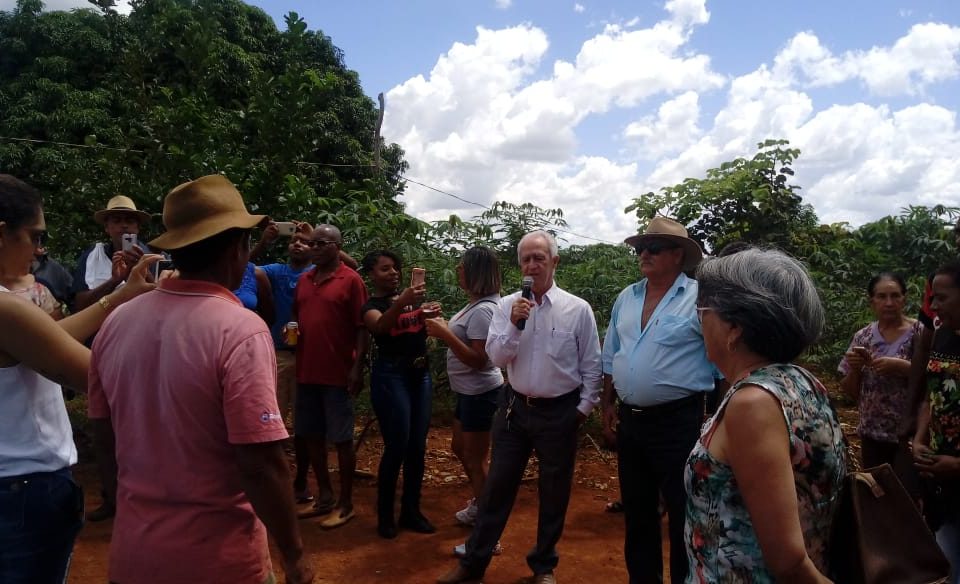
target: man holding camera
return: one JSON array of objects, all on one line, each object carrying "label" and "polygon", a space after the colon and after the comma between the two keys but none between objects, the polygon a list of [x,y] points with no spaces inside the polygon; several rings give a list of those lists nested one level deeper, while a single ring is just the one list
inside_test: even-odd
[{"label": "man holding camera", "polygon": [[531,280],[529,288],[503,298],[494,313],[487,337],[486,350],[493,364],[507,369],[509,379],[492,427],[493,449],[489,472],[480,501],[474,529],[466,545],[466,554],[455,568],[438,580],[440,584],[479,583],[488,565],[508,519],[531,452],[536,451],[539,464],[539,516],[536,545],[526,558],[536,584],[556,584],[554,572],[559,560],[555,547],[561,536],[572,485],[578,438],[578,428],[598,402],[601,378],[600,345],[593,311],[587,302],[559,288],[553,279],[559,259],[556,241],[550,233],[537,230],[524,235],[518,246],[518,257],[522,273]]},{"label": "man holding camera", "polygon": [[[143,225],[150,220],[150,214],[137,209],[132,199],[122,194],[111,198],[104,209],[96,211],[93,216],[94,220],[104,227],[109,241],[96,243],[81,254],[74,274],[70,295],[74,303],[72,310],[79,311],[99,301],[112,292],[126,280],[130,268],[136,264],[146,249],[139,244],[137,237]],[[101,477],[103,502],[99,507],[86,513],[86,520],[96,522],[111,518],[115,515],[116,461],[98,458],[98,467]],[[128,242],[124,245],[125,236]]]}]

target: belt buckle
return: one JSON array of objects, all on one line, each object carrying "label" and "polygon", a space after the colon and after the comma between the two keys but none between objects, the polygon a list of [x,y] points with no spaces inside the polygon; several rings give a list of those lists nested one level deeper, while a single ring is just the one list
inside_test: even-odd
[{"label": "belt buckle", "polygon": [[535,407],[536,405],[536,398],[533,397],[528,395],[523,395],[525,402],[528,407]]}]

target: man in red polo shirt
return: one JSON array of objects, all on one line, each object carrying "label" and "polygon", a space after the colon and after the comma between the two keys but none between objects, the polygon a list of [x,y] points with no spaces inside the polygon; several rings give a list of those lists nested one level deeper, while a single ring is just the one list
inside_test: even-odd
[{"label": "man in red polo shirt", "polygon": [[[363,376],[362,367],[368,344],[367,332],[361,320],[360,310],[367,299],[367,290],[361,277],[352,269],[343,264],[340,258],[342,239],[339,229],[331,225],[319,225],[306,243],[310,246],[314,268],[301,275],[296,288],[292,318],[298,322],[299,335],[296,364],[298,387],[295,406],[295,435],[304,437],[308,445],[311,463],[317,480],[319,495],[311,510],[300,513],[301,517],[325,516],[320,524],[326,528],[339,527],[353,518],[352,487],[356,458],[353,449],[354,417],[352,400],[362,387]],[[337,448],[340,485],[339,499],[334,498],[327,466],[326,440],[333,442]]]}]

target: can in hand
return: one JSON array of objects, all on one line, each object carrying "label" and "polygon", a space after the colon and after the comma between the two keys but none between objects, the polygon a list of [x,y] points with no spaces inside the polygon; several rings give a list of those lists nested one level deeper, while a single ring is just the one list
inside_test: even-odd
[{"label": "can in hand", "polygon": [[442,314],[442,308],[439,302],[427,302],[422,305],[422,314],[424,319],[428,319],[440,317]]},{"label": "can in hand", "polygon": [[296,346],[297,344],[299,334],[298,325],[297,321],[291,321],[286,324],[284,331],[286,344],[290,346]]}]

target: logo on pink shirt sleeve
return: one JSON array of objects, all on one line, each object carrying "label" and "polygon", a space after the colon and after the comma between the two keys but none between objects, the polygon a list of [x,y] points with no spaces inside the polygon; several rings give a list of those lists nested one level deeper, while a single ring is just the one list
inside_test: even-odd
[{"label": "logo on pink shirt sleeve", "polygon": [[267,424],[273,421],[282,421],[283,419],[282,415],[278,413],[273,413],[268,411],[264,411],[260,416],[260,421],[265,424]]}]

